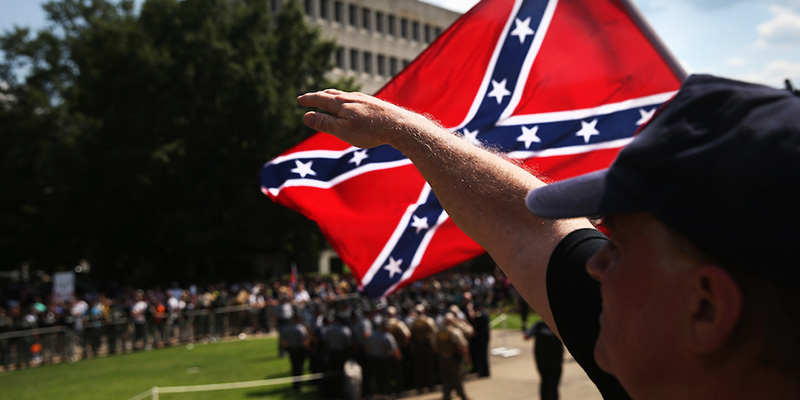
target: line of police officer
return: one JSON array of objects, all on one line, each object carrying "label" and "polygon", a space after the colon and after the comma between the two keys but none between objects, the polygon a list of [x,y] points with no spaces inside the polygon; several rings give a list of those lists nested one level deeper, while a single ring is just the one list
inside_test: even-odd
[{"label": "line of police officer", "polygon": [[[293,309],[294,323],[285,325],[281,332],[281,344],[290,355],[294,375],[301,375],[306,356],[299,362],[297,354],[307,354],[310,372],[326,372],[326,377],[317,384],[321,396],[327,398],[342,398],[352,394],[352,389],[346,393],[345,365],[348,359],[360,365],[362,373],[360,392],[364,398],[379,398],[394,397],[405,391],[415,390],[419,393],[430,391],[440,384],[446,400],[454,390],[461,398],[466,398],[462,385],[464,372],[471,372],[480,377],[489,376],[488,354],[489,334],[489,318],[482,301],[473,301],[470,292],[464,292],[457,304],[440,303],[435,305],[421,303],[408,307],[387,304],[386,299],[374,301],[360,297],[336,302],[332,304],[312,303]],[[295,388],[300,391],[300,383],[295,383]]]}]

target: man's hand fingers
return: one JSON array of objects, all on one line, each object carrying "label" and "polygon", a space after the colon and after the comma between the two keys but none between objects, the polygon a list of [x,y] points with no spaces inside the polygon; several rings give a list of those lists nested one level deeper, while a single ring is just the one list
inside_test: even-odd
[{"label": "man's hand fingers", "polygon": [[339,109],[334,95],[323,92],[314,92],[312,93],[307,93],[300,96],[297,99],[298,104],[305,107],[319,108],[331,112],[331,108],[335,106]]},{"label": "man's hand fingers", "polygon": [[348,93],[333,89],[304,94],[298,97],[297,102],[302,106],[320,109],[322,111],[310,111],[304,114],[303,119],[304,124],[315,130],[332,134],[357,147],[370,148],[387,143],[386,135],[391,132],[386,121],[392,114],[393,110],[381,101],[360,93]]},{"label": "man's hand fingers", "polygon": [[320,108],[337,116],[345,99],[338,97],[345,93],[335,89],[326,89],[328,90],[317,92],[307,93],[300,96],[297,99],[298,104],[305,107],[309,107]]},{"label": "man's hand fingers", "polygon": [[334,129],[334,125],[337,119],[337,118],[327,114],[311,111],[306,113],[303,117],[303,122],[309,127],[315,130],[328,133],[336,133]]}]

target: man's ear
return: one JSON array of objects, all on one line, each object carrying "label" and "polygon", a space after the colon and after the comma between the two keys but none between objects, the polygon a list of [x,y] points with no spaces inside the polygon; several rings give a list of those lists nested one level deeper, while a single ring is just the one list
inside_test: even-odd
[{"label": "man's ear", "polygon": [[743,310],[743,297],[740,287],[731,275],[724,269],[715,265],[701,265],[691,272],[688,294],[689,319],[685,335],[685,342],[688,348],[698,353],[711,353],[724,346],[736,327],[741,317]]}]

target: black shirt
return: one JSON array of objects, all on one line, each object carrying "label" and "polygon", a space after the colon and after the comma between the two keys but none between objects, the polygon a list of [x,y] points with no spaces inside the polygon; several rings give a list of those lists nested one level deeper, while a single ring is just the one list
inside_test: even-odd
[{"label": "black shirt", "polygon": [[594,358],[594,348],[599,332],[599,315],[601,310],[600,284],[590,277],[585,269],[586,263],[609,240],[600,232],[593,229],[581,229],[569,234],[556,247],[549,262],[547,276],[547,292],[553,317],[564,344],[579,364],[598,388],[604,399],[631,399],[612,375],[600,370]]}]

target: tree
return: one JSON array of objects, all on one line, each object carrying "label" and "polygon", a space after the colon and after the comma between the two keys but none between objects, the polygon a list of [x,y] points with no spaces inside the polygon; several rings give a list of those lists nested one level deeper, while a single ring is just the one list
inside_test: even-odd
[{"label": "tree", "polygon": [[251,273],[249,255],[276,251],[303,264],[323,242],[315,226],[298,215],[270,203],[258,190],[258,172],[262,163],[309,135],[294,99],[300,93],[329,86],[323,76],[330,68],[334,42],[321,40],[317,31],[306,25],[301,7],[292,0],[274,17],[266,0],[146,0],[138,13],[132,0],[115,3],[104,0],[59,0],[44,4],[50,25],[34,35],[20,27],[0,37],[4,58],[0,64],[0,113],[3,190],[0,194],[0,247],[9,268],[25,261],[45,270],[74,265],[79,259],[88,259],[99,276],[135,282],[243,277]]}]

